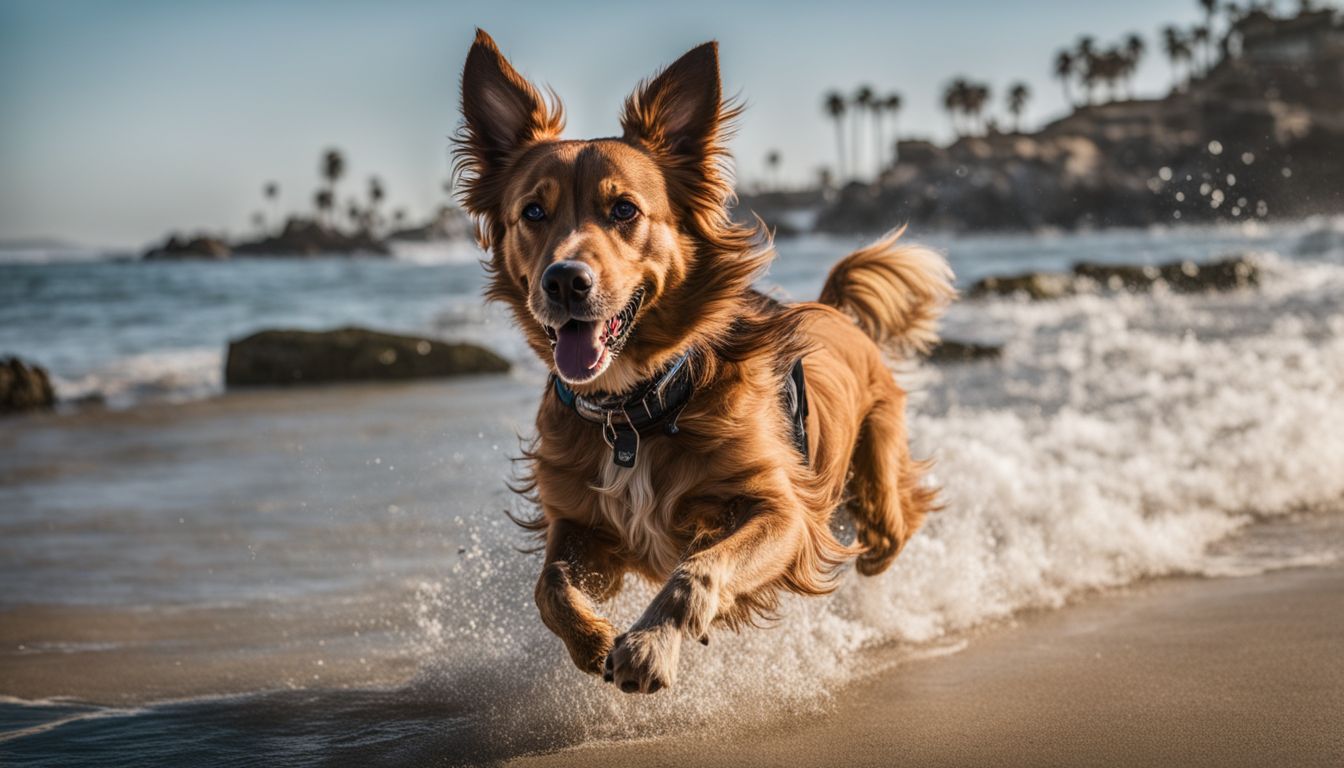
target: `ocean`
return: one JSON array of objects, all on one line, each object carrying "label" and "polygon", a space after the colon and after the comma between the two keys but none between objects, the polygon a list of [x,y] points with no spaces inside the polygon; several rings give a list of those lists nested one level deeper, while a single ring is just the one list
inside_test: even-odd
[{"label": "ocean", "polygon": [[[0,434],[0,761],[7,765],[475,764],[575,744],[736,727],[825,708],[854,680],[925,656],[958,653],[985,628],[1162,577],[1226,578],[1338,562],[1344,541],[1344,222],[1321,220],[1288,225],[1008,236],[909,236],[945,251],[963,288],[983,275],[1066,268],[1076,261],[1143,264],[1251,253],[1263,269],[1257,289],[1208,295],[1090,293],[1042,303],[1013,298],[961,302],[948,313],[945,337],[1003,344],[999,361],[902,368],[915,454],[934,458],[945,503],[886,574],[871,580],[847,572],[834,596],[787,600],[774,627],[715,635],[685,649],[676,687],[636,700],[579,673],[537,618],[531,595],[539,560],[503,512],[520,504],[503,486],[545,380],[501,310],[481,305],[479,253],[469,245],[405,247],[393,259],[142,263],[31,252],[0,259],[0,351],[48,367],[65,404],[57,415],[7,420]],[[443,382],[223,394],[221,371],[226,341],[264,328],[356,325],[483,343],[519,363],[510,376]],[[812,299],[827,268],[860,240],[810,236],[784,241],[763,286],[783,298]],[[607,609],[619,625],[636,617],[653,590],[634,581]]]}]

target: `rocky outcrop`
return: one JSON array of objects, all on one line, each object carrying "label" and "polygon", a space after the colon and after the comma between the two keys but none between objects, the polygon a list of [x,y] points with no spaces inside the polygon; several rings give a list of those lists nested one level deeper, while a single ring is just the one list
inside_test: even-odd
[{"label": "rocky outcrop", "polygon": [[1292,18],[1273,18],[1254,10],[1234,32],[1244,40],[1239,55],[1225,55],[1209,73],[1162,99],[1118,101],[1086,106],[1032,134],[994,132],[962,138],[944,148],[923,140],[897,143],[897,162],[872,183],[852,183],[819,211],[817,230],[838,233],[879,233],[905,222],[949,230],[999,230],[1076,229],[1242,221],[1337,213],[1344,208],[1344,151],[1344,39],[1344,18],[1323,10],[1304,12]]},{"label": "rocky outcrop", "polygon": [[9,414],[27,411],[50,409],[55,405],[55,394],[47,372],[39,366],[30,365],[19,359],[11,357],[0,359],[0,414]]},{"label": "rocky outcrop", "polygon": [[1031,272],[1010,276],[991,276],[975,282],[967,292],[968,299],[991,296],[1024,295],[1034,300],[1051,299],[1089,290],[1146,292],[1161,284],[1174,292],[1189,293],[1236,290],[1256,286],[1259,282],[1259,269],[1254,260],[1242,255],[1204,263],[1186,261],[1144,266],[1085,263],[1076,264],[1070,273]]},{"label": "rocky outcrop", "polygon": [[187,238],[172,235],[163,244],[150,248],[143,254],[143,258],[150,261],[171,260],[225,260],[230,257],[232,250],[228,244],[219,238],[203,235]]},{"label": "rocky outcrop", "polygon": [[233,247],[234,254],[240,256],[279,256],[283,257],[333,255],[389,256],[391,252],[385,243],[366,232],[345,233],[306,219],[290,218],[280,234],[238,244]]},{"label": "rocky outcrop", "polygon": [[268,330],[229,343],[224,382],[230,387],[292,385],[365,380],[398,380],[484,373],[500,373],[509,371],[509,363],[494,353],[476,345],[389,334],[358,328],[346,328],[332,331]]}]

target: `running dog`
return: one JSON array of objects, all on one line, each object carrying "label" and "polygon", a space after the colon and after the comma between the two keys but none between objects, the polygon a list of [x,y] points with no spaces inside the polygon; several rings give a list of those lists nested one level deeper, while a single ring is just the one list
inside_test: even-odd
[{"label": "running dog", "polygon": [[[517,521],[544,538],[544,564],[534,593],[543,623],[563,641],[575,665],[630,692],[653,693],[675,682],[683,637],[707,642],[711,627],[739,628],[771,615],[784,592],[818,596],[834,589],[836,568],[851,559],[865,576],[885,571],[936,504],[936,490],[922,480],[928,465],[910,455],[904,417],[906,399],[882,355],[912,356],[936,343],[936,320],[955,295],[946,261],[925,247],[898,243],[899,231],[842,259],[832,268],[817,301],[783,305],[752,288],[775,254],[763,223],[741,224],[729,216],[734,197],[725,141],[741,108],[722,97],[716,42],[700,45],[636,89],[623,106],[620,137],[563,140],[563,111],[554,93],[543,94],[512,67],[489,36],[479,30],[465,62],[461,86],[462,129],[456,139],[455,168],[462,204],[474,218],[490,277],[486,297],[508,306],[531,348],[552,371],[516,490],[536,502],[538,516]],[[595,607],[615,595],[628,571],[663,585],[641,617],[622,634]],[[839,507],[848,508],[858,534],[852,546],[836,540],[829,521]]]}]

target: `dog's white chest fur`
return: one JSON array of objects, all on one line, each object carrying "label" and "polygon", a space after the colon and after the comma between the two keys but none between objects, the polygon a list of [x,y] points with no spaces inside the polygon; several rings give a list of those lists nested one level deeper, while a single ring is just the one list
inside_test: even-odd
[{"label": "dog's white chest fur", "polygon": [[594,488],[601,512],[606,521],[620,536],[628,552],[665,575],[670,574],[681,558],[681,547],[673,530],[676,503],[691,485],[688,480],[679,481],[669,473],[659,475],[659,466],[666,473],[667,464],[659,460],[658,451],[642,450],[635,467],[623,468],[609,462],[603,468],[599,487]]}]

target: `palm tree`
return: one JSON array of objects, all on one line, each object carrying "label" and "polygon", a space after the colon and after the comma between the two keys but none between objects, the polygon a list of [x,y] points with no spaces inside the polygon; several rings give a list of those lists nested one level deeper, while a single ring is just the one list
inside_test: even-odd
[{"label": "palm tree", "polygon": [[330,189],[319,189],[314,196],[314,203],[318,213],[319,219],[325,219],[329,218],[329,213],[333,207],[334,203],[334,196]]},{"label": "palm tree", "polygon": [[1212,53],[1210,47],[1211,32],[1208,26],[1199,25],[1194,27],[1191,31],[1190,40],[1195,44],[1196,50],[1203,51],[1203,61],[1200,66],[1200,72],[1201,76],[1206,75],[1212,67]]},{"label": "palm tree", "polygon": [[988,127],[982,117],[984,109],[990,99],[991,91],[988,84],[977,83],[970,86],[965,99],[966,109],[968,116],[979,119],[982,131],[987,131]]},{"label": "palm tree", "polygon": [[1218,4],[1218,0],[1198,0],[1199,5],[1205,11],[1205,22],[1203,27],[1206,31],[1206,42],[1207,68],[1211,70],[1213,63],[1212,47],[1209,43],[1208,37],[1212,35],[1214,24],[1214,18]]},{"label": "palm tree", "polygon": [[1054,75],[1061,81],[1065,97],[1070,106],[1074,106],[1074,100],[1071,92],[1070,83],[1075,67],[1075,59],[1072,53],[1065,49],[1057,52],[1054,64]]},{"label": "palm tree", "polygon": [[322,156],[321,173],[327,185],[326,189],[330,196],[329,208],[333,206],[336,194],[335,190],[336,184],[344,174],[345,168],[345,159],[340,150],[333,148],[325,151]]},{"label": "palm tree", "polygon": [[902,106],[902,95],[893,92],[888,95],[884,101],[884,109],[890,113],[893,126],[893,134],[897,139],[892,145],[892,164],[894,165],[897,160],[897,153],[896,146],[899,142],[899,132],[895,129],[897,116]]},{"label": "palm tree", "polygon": [[1021,133],[1021,115],[1030,97],[1029,87],[1024,82],[1018,82],[1012,85],[1008,93],[1008,109],[1014,120],[1014,133]]},{"label": "palm tree", "polygon": [[368,219],[369,217],[368,228],[373,229],[380,226],[379,215],[379,207],[384,199],[385,195],[385,191],[381,180],[376,175],[369,178],[369,187],[368,192],[369,198]]},{"label": "palm tree", "polygon": [[1178,89],[1181,81],[1179,66],[1186,56],[1188,49],[1181,32],[1175,26],[1165,26],[1162,31],[1164,51],[1172,65],[1173,85],[1173,90]]},{"label": "palm tree", "polygon": [[875,176],[880,176],[884,161],[883,116],[886,99],[875,94],[870,99],[868,106],[874,125],[873,135],[875,151],[874,160],[876,168]]},{"label": "palm tree", "polygon": [[945,87],[943,95],[943,106],[950,116],[954,132],[957,136],[961,137],[964,133],[957,119],[958,115],[966,111],[967,93],[969,89],[969,84],[965,79],[960,77],[955,79]]},{"label": "palm tree", "polygon": [[1134,97],[1133,78],[1146,50],[1146,45],[1142,37],[1137,33],[1131,33],[1126,38],[1124,47],[1126,56],[1126,73],[1129,84],[1130,98]]},{"label": "palm tree", "polygon": [[853,99],[854,114],[851,126],[853,131],[851,148],[852,158],[852,170],[855,176],[859,175],[860,161],[860,136],[863,113],[869,109],[875,96],[872,86],[864,85],[857,90]]},{"label": "palm tree", "polygon": [[274,181],[269,181],[263,185],[263,195],[269,203],[276,220],[279,223],[278,197],[280,189],[278,183]]},{"label": "palm tree", "polygon": [[779,188],[779,178],[778,174],[782,159],[781,153],[777,150],[772,149],[767,154],[765,159],[766,164],[770,171],[771,181],[771,186],[776,192]]},{"label": "palm tree", "polygon": [[827,114],[835,123],[837,150],[837,174],[841,182],[847,177],[845,159],[846,159],[843,124],[844,116],[847,109],[847,103],[843,95],[837,91],[832,91],[825,96],[824,107]]}]

